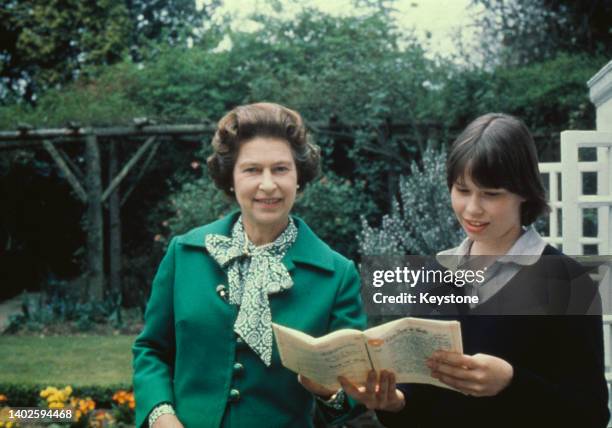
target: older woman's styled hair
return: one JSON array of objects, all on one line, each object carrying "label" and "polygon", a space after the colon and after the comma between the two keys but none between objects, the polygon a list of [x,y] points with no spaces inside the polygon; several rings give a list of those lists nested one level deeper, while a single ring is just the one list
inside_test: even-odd
[{"label": "older woman's styled hair", "polygon": [[479,117],[469,124],[453,143],[447,161],[447,184],[450,190],[455,182],[467,175],[479,186],[487,188],[503,188],[526,199],[521,206],[521,225],[528,225],[534,222],[539,216],[548,212],[549,210],[539,172],[537,155],[534,141],[528,129],[522,121],[510,115],[498,113],[490,113]]},{"label": "older woman's styled hair", "polygon": [[299,185],[301,189],[318,175],[320,168],[320,151],[318,147],[308,141],[306,128],[302,118],[297,112],[280,105],[272,103],[256,103],[236,107],[224,116],[219,122],[214,136],[212,140],[213,154],[207,158],[209,173],[216,185],[228,195],[234,196],[230,189],[233,185],[233,170],[241,144],[257,137],[277,138],[288,142],[290,146],[296,166]]}]

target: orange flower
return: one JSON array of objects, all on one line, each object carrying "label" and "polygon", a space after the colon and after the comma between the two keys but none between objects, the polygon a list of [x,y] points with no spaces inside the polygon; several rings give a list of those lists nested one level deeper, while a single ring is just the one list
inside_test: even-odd
[{"label": "orange flower", "polygon": [[131,409],[135,408],[135,403],[134,396],[133,392],[128,391],[124,390],[119,390],[113,395],[113,399],[117,404],[122,405],[127,404],[127,406]]},{"label": "orange flower", "polygon": [[0,402],[3,402],[8,400],[7,396],[4,394],[0,394]]},{"label": "orange flower", "polygon": [[113,426],[115,421],[112,415],[107,411],[103,410],[99,410],[94,413],[92,418],[89,422],[89,427],[94,427],[94,428],[98,427]]}]

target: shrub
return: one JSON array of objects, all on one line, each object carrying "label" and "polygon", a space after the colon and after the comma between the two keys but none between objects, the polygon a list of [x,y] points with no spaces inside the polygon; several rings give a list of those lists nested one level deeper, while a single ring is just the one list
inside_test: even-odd
[{"label": "shrub", "polygon": [[366,219],[362,219],[362,230],[359,236],[359,247],[361,255],[381,255],[414,254],[425,255],[434,254],[444,249],[457,246],[463,235],[452,210],[446,182],[445,166],[446,154],[428,148],[423,154],[421,167],[414,161],[411,166],[411,175],[400,177],[400,194],[399,201],[394,201],[391,212],[383,217],[381,226],[377,228],[370,226]]},{"label": "shrub", "polygon": [[90,331],[95,324],[108,323],[117,329],[124,327],[121,312],[121,296],[109,296],[105,299],[100,301],[89,301],[84,303],[80,301],[80,290],[64,281],[50,281],[47,285],[47,289],[36,299],[32,299],[24,292],[22,299],[22,314],[14,314],[9,317],[9,325],[5,328],[5,333],[14,334],[25,328],[30,331],[41,331],[49,325],[74,322],[79,331]]},{"label": "shrub", "polygon": [[355,259],[358,255],[358,244],[355,238],[360,232],[361,226],[358,220],[360,215],[371,219],[377,212],[377,208],[373,201],[365,194],[365,184],[359,181],[353,182],[339,177],[332,173],[328,173],[306,187],[302,195],[298,197],[293,212],[305,220],[312,230],[333,249],[350,258]]},{"label": "shrub", "polygon": [[[364,193],[364,183],[341,179],[331,172],[307,186],[297,200],[293,212],[304,219],[317,235],[333,248],[348,257],[356,258],[358,247],[355,239],[361,228],[358,220],[360,215],[370,218],[376,213],[377,207]],[[175,214],[163,222],[172,236],[184,233],[194,227],[216,220],[238,206],[217,189],[210,178],[204,176],[195,181],[184,183],[180,189],[169,198]],[[160,233],[155,239],[166,244],[169,239]]]},{"label": "shrub", "polygon": [[[188,181],[183,184],[178,192],[174,192],[170,197],[170,204],[174,214],[167,220],[163,224],[167,226],[171,236],[182,234],[195,227],[212,222],[222,217],[232,209],[236,207],[235,203],[219,190],[218,190],[206,172],[202,177],[194,181]],[[161,234],[157,240],[163,239]]]}]

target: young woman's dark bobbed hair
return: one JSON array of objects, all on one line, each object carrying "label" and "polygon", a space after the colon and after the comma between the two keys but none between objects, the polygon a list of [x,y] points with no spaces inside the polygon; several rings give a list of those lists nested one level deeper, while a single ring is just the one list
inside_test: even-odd
[{"label": "young woman's dark bobbed hair", "polygon": [[479,186],[487,188],[503,188],[526,199],[521,206],[521,225],[530,225],[540,216],[549,211],[544,188],[541,181],[535,144],[529,131],[523,122],[517,118],[506,114],[490,113],[479,117],[469,124],[452,145],[447,162],[447,184],[450,190],[455,182],[467,175]]}]

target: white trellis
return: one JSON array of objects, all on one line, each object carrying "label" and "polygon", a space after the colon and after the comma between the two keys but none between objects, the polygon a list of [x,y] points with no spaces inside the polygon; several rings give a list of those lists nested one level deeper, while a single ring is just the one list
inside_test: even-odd
[{"label": "white trellis", "polygon": [[[591,100],[597,108],[597,131],[565,131],[561,133],[561,163],[540,163],[540,169],[544,181],[547,186],[551,210],[548,220],[548,232],[545,237],[546,241],[569,255],[595,255],[608,256],[612,255],[612,60],[588,82]],[[609,392],[612,392],[612,315],[604,315],[604,337],[606,376]],[[612,275],[610,271],[612,267],[608,264],[601,267],[595,276],[599,282],[604,308],[612,308]]]},{"label": "white trellis", "polygon": [[[598,254],[607,255],[611,253],[612,233],[612,132],[586,131],[566,131],[561,133],[561,163],[540,163],[540,169],[549,190],[549,198],[551,209],[549,217],[549,232],[546,239],[549,243],[572,255]],[[580,161],[580,153],[586,149],[591,149],[597,160],[587,161]],[[587,233],[588,221],[592,221],[594,233]],[[589,182],[594,185],[591,192],[584,185]]]}]

